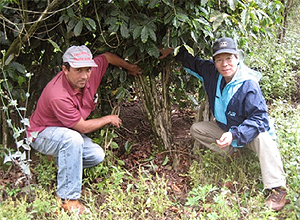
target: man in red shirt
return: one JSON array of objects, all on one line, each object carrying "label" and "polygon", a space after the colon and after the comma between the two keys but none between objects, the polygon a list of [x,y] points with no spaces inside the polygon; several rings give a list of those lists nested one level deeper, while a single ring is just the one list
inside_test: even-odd
[{"label": "man in red shirt", "polygon": [[34,140],[31,147],[44,154],[56,157],[58,166],[57,185],[57,198],[61,207],[67,211],[75,211],[80,214],[88,209],[78,201],[81,193],[83,168],[92,167],[103,161],[105,155],[103,149],[84,134],[98,129],[108,124],[110,124],[119,128],[122,122],[118,115],[108,115],[103,117],[92,119],[86,119],[94,109],[97,102],[97,90],[100,84],[102,78],[109,64],[111,64],[128,70],[129,74],[136,76],[142,73],[140,68],[136,65],[130,64],[116,55],[108,52],[98,56],[93,59],[91,52],[86,46],[72,46],[64,53],[62,69],[47,85],[44,89],[38,101],[36,109],[30,119],[30,127],[27,131],[28,137],[32,136]]}]

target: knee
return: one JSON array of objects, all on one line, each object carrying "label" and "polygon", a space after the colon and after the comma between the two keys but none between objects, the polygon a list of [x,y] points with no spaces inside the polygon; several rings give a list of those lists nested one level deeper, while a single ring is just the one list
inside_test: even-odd
[{"label": "knee", "polygon": [[100,163],[104,160],[105,154],[104,150],[98,145],[96,145],[98,146],[93,148],[93,153],[91,154],[90,155],[88,159],[90,164],[89,166],[94,166]]},{"label": "knee", "polygon": [[105,154],[104,150],[100,147],[98,147],[96,151],[95,149],[95,154],[92,156],[94,157],[93,160],[97,164],[101,163],[104,159],[105,158]]},{"label": "knee", "polygon": [[190,128],[190,133],[192,137],[194,137],[196,132],[195,130],[196,128],[195,129],[195,124],[193,124]]},{"label": "knee", "polygon": [[63,138],[63,142],[66,144],[70,145],[74,148],[82,148],[83,144],[84,144],[84,140],[81,134],[78,132],[71,129],[69,129],[64,133]]},{"label": "knee", "polygon": [[190,129],[190,133],[193,138],[194,138],[200,134],[201,132],[201,130],[199,128],[199,123],[194,123],[191,127]]}]

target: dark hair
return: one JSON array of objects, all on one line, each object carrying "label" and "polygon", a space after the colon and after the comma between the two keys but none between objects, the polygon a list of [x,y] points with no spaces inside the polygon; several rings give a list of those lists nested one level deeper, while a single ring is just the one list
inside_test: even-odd
[{"label": "dark hair", "polygon": [[69,72],[70,70],[70,64],[67,62],[63,62],[63,64],[62,65],[66,67]]}]

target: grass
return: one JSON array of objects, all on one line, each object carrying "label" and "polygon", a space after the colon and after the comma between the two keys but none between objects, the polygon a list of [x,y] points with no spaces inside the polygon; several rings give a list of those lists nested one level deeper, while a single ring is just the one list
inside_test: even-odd
[{"label": "grass", "polygon": [[[122,168],[112,166],[102,175],[101,180],[92,182],[86,176],[83,193],[82,200],[92,213],[81,216],[81,219],[180,219],[289,219],[300,219],[300,196],[299,192],[300,184],[299,178],[300,174],[300,139],[298,133],[300,126],[300,107],[293,108],[289,102],[275,101],[270,108],[270,113],[276,120],[278,141],[286,172],[288,187],[288,197],[291,202],[281,212],[274,212],[268,209],[264,203],[267,192],[263,190],[259,164],[257,157],[253,152],[247,149],[241,149],[242,155],[229,163],[222,157],[208,150],[199,150],[199,161],[193,160],[187,175],[190,181],[188,194],[180,198],[173,193],[167,178],[157,173],[151,174],[146,166],[140,166],[135,176]],[[44,174],[40,180],[44,184],[32,185],[30,190],[20,189],[22,196],[12,193],[9,199],[0,202],[0,219],[79,219],[76,215],[69,215],[57,207],[54,194],[53,179],[46,177],[52,177],[56,171],[51,163],[43,161],[36,170]],[[1,186],[1,191],[6,190],[5,186]]]}]

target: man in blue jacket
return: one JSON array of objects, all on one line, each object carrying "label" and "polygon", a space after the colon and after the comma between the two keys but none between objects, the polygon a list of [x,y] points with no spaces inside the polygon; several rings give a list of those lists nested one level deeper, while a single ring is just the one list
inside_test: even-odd
[{"label": "man in blue jacket", "polygon": [[[177,61],[181,61],[186,71],[203,81],[204,85],[215,120],[213,121],[204,121],[193,124],[191,128],[191,136],[202,145],[225,156],[231,156],[235,149],[246,146],[256,152],[259,158],[264,186],[267,189],[271,189],[271,193],[265,202],[269,207],[276,211],[282,210],[286,203],[286,182],[281,157],[275,141],[271,136],[267,106],[258,83],[261,77],[261,74],[249,68],[239,60],[238,52],[235,41],[232,38],[224,37],[217,40],[213,45],[213,60],[205,60],[193,56],[182,46],[175,58]],[[159,59],[163,59],[174,51],[171,47],[161,51],[162,55]]]}]

